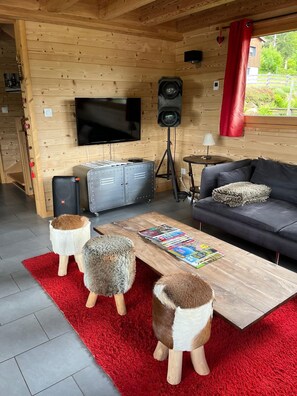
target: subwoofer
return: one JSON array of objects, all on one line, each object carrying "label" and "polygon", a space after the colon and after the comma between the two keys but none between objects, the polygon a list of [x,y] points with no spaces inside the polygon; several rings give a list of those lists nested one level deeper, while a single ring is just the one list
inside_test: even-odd
[{"label": "subwoofer", "polygon": [[79,179],[74,176],[54,176],[52,180],[53,204],[54,213],[54,217],[57,217],[63,214],[80,214],[80,206],[79,183]]},{"label": "subwoofer", "polygon": [[174,127],[178,126],[181,122],[182,95],[182,88],[183,84],[182,80],[178,77],[162,77],[158,83],[158,124],[162,127]]}]

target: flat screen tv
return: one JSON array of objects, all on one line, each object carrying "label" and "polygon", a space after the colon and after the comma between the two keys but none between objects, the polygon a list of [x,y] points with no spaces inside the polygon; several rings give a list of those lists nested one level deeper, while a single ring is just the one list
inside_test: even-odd
[{"label": "flat screen tv", "polygon": [[75,98],[76,119],[78,143],[79,146],[122,142],[135,141],[140,140],[141,132],[141,98]]}]

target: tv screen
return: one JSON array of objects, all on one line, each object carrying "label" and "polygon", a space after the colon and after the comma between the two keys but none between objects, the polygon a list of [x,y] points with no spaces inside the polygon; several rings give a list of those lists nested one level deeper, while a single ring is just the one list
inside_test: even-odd
[{"label": "tv screen", "polygon": [[140,140],[141,122],[141,98],[75,98],[76,117],[78,145],[88,145],[112,143],[120,142],[135,141]]}]

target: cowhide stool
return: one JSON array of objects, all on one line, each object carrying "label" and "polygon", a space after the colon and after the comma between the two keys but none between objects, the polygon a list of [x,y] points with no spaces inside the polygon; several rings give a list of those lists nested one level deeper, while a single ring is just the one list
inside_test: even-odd
[{"label": "cowhide stool", "polygon": [[190,351],[193,365],[196,372],[201,375],[207,375],[210,371],[205,358],[204,349],[204,345],[210,337],[213,308],[214,293],[211,287],[199,277],[190,273],[178,273],[162,277],[155,285],[153,291],[153,329],[158,342],[154,354],[155,359],[161,361],[166,359],[169,351],[169,355],[167,375],[167,381],[173,385],[179,384],[181,380],[183,351]]},{"label": "cowhide stool", "polygon": [[95,306],[98,295],[109,296],[114,296],[118,315],[126,315],[126,308],[123,294],[129,290],[134,282],[136,269],[135,258],[134,245],[132,241],[126,237],[109,235],[104,235],[90,239],[83,248],[83,254],[85,266],[84,279],[85,285],[90,292],[87,300],[86,307],[91,308]]},{"label": "cowhide stool", "polygon": [[67,275],[67,271],[69,256],[73,255],[80,271],[84,273],[84,268],[82,254],[82,249],[84,245],[90,238],[90,222],[85,216],[63,214],[50,221],[50,239],[54,253],[59,254],[59,264],[58,275],[63,276]]}]

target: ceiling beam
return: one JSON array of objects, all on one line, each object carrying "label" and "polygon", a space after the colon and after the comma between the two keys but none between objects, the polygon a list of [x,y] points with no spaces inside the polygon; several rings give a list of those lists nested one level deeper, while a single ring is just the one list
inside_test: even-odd
[{"label": "ceiling beam", "polygon": [[61,12],[69,8],[78,2],[80,0],[46,0],[45,9],[50,12]]},{"label": "ceiling beam", "polygon": [[61,13],[57,13],[47,12],[43,10],[34,11],[22,8],[18,8],[1,5],[0,1],[0,16],[13,22],[17,20],[31,21],[45,23],[50,23],[71,26],[108,31],[116,33],[129,34],[146,37],[162,39],[176,42],[182,40],[182,35],[163,26],[155,28],[147,27],[142,25],[137,21],[132,24],[127,21],[116,21],[113,23],[97,19],[92,19],[75,15],[68,15]]},{"label": "ceiling beam", "polygon": [[208,11],[204,11],[198,14],[183,18],[177,21],[177,30],[182,33],[193,31],[202,28],[213,26],[219,26],[222,24],[229,23],[233,21],[245,18],[249,18],[258,20],[264,18],[270,18],[275,16],[284,15],[292,11],[297,7],[296,0],[280,0],[276,1],[272,0],[238,0],[234,2],[226,4],[216,8],[215,12],[211,13]]},{"label": "ceiling beam", "polygon": [[108,20],[115,18],[130,12],[154,2],[156,1],[154,0],[109,0],[99,11],[99,17],[103,19]]},{"label": "ceiling beam", "polygon": [[234,2],[236,0],[184,0],[180,1],[174,0],[159,0],[153,4],[149,5],[141,10],[142,15],[138,18],[142,23],[148,25],[154,25],[170,21],[175,19],[180,18],[196,13],[206,10],[223,5]]}]

